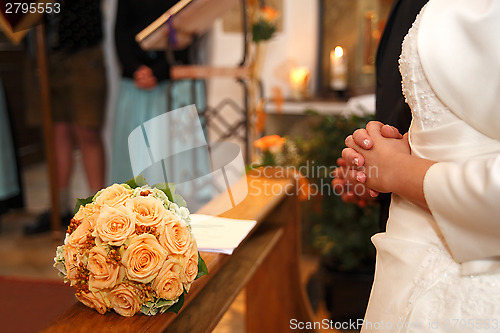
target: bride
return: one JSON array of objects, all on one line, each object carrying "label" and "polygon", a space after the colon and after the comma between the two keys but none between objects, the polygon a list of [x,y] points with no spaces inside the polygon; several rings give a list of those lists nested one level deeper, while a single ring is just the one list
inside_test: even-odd
[{"label": "bride", "polygon": [[400,60],[403,92],[412,112],[412,123],[408,134],[400,139],[393,139],[395,129],[377,122],[372,122],[346,139],[347,148],[343,151],[343,158],[356,169],[349,177],[351,181],[366,185],[375,196],[377,192],[393,192],[386,232],[375,235],[372,240],[377,250],[376,273],[362,331],[407,332],[500,332],[500,324],[500,131],[500,44],[497,39],[500,32],[500,0],[430,0],[422,10],[404,40]]}]

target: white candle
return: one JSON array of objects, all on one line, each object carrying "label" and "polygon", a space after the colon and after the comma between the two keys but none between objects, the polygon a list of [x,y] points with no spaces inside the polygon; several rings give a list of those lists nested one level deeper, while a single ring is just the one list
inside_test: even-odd
[{"label": "white candle", "polygon": [[337,91],[341,91],[346,90],[347,86],[347,60],[343,48],[340,46],[336,46],[335,49],[330,52],[330,88]]},{"label": "white candle", "polygon": [[292,68],[290,72],[290,83],[292,90],[292,97],[297,100],[300,100],[307,97],[308,93],[308,86],[310,73],[308,68],[304,67],[299,67],[295,68]]}]

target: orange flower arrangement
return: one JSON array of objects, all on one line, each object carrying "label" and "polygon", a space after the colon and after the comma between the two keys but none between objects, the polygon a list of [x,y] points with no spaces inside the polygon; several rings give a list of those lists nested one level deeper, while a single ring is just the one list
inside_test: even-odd
[{"label": "orange flower arrangement", "polygon": [[286,141],[286,139],[278,135],[272,135],[268,136],[265,136],[259,139],[254,142],[254,147],[255,147],[262,150],[263,151],[274,151],[279,150],[282,148]]},{"label": "orange flower arrangement", "polygon": [[276,21],[279,15],[278,11],[272,7],[266,6],[262,6],[257,12],[253,23],[251,28],[252,32],[252,40],[257,43],[268,40],[272,38],[276,30]]},{"label": "orange flower arrangement", "polygon": [[[282,173],[287,177],[293,177],[297,183],[297,192],[299,200],[304,201],[310,198],[311,194],[309,181],[297,170],[292,166],[286,167],[286,164],[283,164],[283,154],[284,156],[283,148],[287,142],[286,138],[284,138],[278,135],[272,135],[268,136],[265,136],[255,141],[254,146],[262,151],[261,162],[257,165],[261,167],[270,166],[280,166],[286,168],[282,168]],[[288,145],[293,145],[289,140]],[[290,150],[290,146],[289,148],[284,150]]]}]

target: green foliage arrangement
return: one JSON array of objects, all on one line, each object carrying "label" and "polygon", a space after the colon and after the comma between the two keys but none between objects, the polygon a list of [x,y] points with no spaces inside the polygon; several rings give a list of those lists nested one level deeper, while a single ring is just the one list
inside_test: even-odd
[{"label": "green foliage arrangement", "polygon": [[269,6],[264,6],[258,10],[255,16],[254,21],[251,26],[252,38],[253,42],[257,43],[271,39],[276,31],[276,19],[278,18],[279,14],[275,9]]}]

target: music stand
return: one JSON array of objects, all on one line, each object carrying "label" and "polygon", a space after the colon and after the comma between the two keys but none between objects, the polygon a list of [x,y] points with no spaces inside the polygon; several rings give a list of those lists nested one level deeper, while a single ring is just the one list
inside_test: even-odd
[{"label": "music stand", "polygon": [[[223,77],[234,78],[243,86],[244,96],[244,106],[242,110],[231,98],[226,98],[213,108],[208,107],[199,114],[205,117],[207,127],[211,118],[217,118],[220,124],[217,131],[223,139],[234,137],[245,142],[245,158],[249,163],[250,147],[248,125],[249,125],[248,112],[250,103],[249,98],[249,89],[246,81],[250,78],[250,71],[247,60],[249,42],[248,37],[247,8],[245,0],[239,0],[242,12],[243,48],[243,54],[241,62],[233,67],[220,67],[196,65],[171,65],[171,80],[204,80],[216,77]],[[237,0],[182,0],[162,15],[142,31],[136,35],[136,40],[144,50],[168,50],[168,35],[169,25],[172,24],[176,31],[199,36],[209,30],[215,20],[237,4]],[[217,117],[225,106],[232,108],[238,113],[243,114],[243,120],[233,125],[227,123],[222,116]],[[237,132],[242,127],[246,130],[242,138]],[[170,97],[172,89],[167,89]],[[172,98],[168,99],[172,104]],[[169,105],[170,110],[173,105]]]}]

